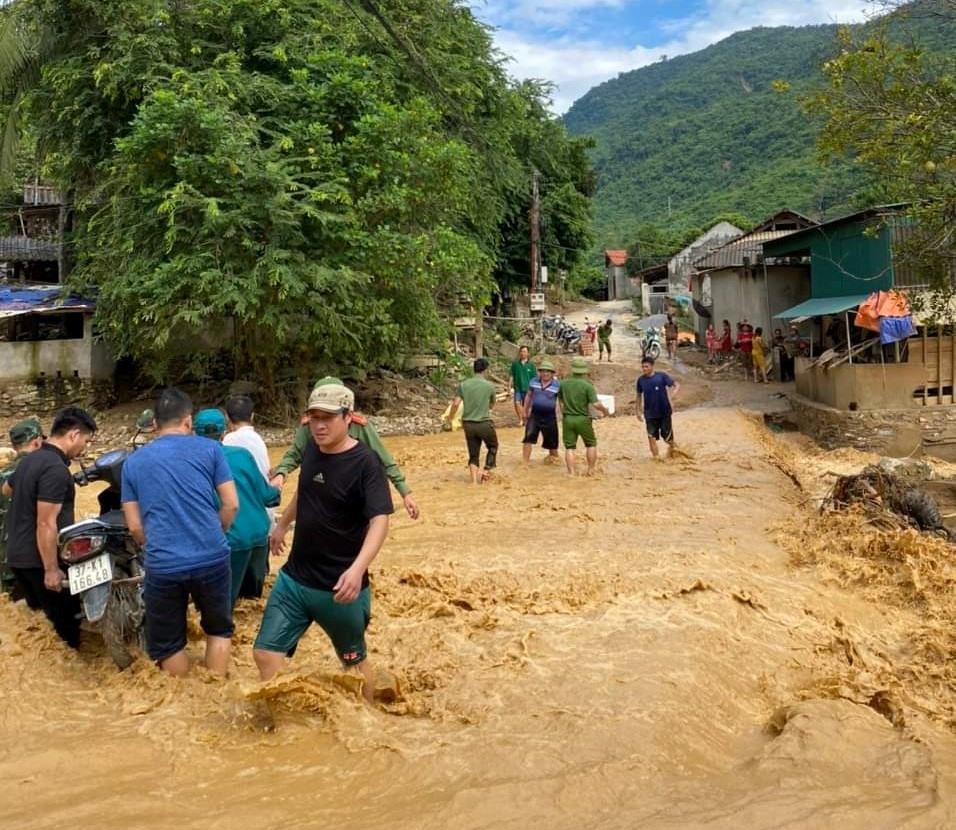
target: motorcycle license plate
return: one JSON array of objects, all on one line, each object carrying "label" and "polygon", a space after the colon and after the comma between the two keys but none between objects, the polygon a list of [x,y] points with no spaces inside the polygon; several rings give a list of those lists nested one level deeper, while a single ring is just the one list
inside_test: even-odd
[{"label": "motorcycle license plate", "polygon": [[70,593],[74,595],[111,580],[112,574],[110,555],[105,553],[79,564],[69,567],[68,574]]}]

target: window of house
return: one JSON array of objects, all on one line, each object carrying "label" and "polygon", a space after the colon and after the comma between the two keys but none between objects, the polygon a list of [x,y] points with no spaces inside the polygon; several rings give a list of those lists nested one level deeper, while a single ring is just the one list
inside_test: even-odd
[{"label": "window of house", "polygon": [[19,342],[62,340],[80,339],[84,338],[84,314],[80,312],[57,314],[28,314],[16,316],[0,322],[0,340]]}]

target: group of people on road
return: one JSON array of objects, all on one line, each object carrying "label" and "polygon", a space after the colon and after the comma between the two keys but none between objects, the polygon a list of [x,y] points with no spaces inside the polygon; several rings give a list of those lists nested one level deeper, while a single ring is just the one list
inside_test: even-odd
[{"label": "group of people on road", "polygon": [[714,364],[720,363],[732,357],[735,347],[739,352],[746,377],[752,375],[754,382],[769,382],[769,374],[774,367],[773,354],[777,352],[777,363],[780,368],[780,382],[786,382],[794,379],[794,363],[796,356],[803,353],[804,342],[796,325],[791,325],[789,335],[785,337],[779,328],[774,330],[773,337],[768,343],[762,327],[753,327],[745,317],[736,327],[736,339],[734,338],[729,320],[723,320],[721,333],[717,333],[712,323],[708,325],[705,334],[709,363]]},{"label": "group of people on road", "polygon": [[[384,544],[393,507],[387,481],[396,486],[408,515],[415,520],[421,513],[403,474],[368,420],[355,410],[354,394],[337,377],[316,382],[291,447],[273,469],[265,443],[254,427],[254,403],[248,395],[231,395],[222,408],[195,409],[187,393],[171,387],[160,393],[151,412],[153,439],[129,455],[122,469],[121,499],[127,530],[144,551],[145,644],[149,657],[168,673],[180,677],[191,669],[187,651],[187,608],[195,605],[205,637],[205,666],[215,674],[229,673],[234,607],[240,597],[262,597],[270,556],[285,553],[287,533],[294,529],[289,554],[269,593],[252,652],[262,680],[271,679],[294,653],[303,634],[314,622],[324,630],[343,665],[361,672],[367,698],[375,687],[364,635],[372,613],[368,570]],[[84,409],[69,406],[56,414],[47,438],[38,419],[23,420],[9,431],[17,456],[1,473],[4,555],[0,568],[4,585],[46,614],[59,636],[71,647],[80,647],[80,599],[71,593],[59,557],[59,532],[75,522],[75,483],[69,464],[86,453],[98,426]],[[546,358],[535,367],[524,348],[512,369],[514,402],[525,429],[522,454],[526,462],[539,439],[551,458],[558,458],[559,422],[568,473],[575,474],[576,449],[583,442],[589,476],[597,464],[596,414],[610,415],[589,379],[589,365],[582,357],[571,360],[570,375],[559,381],[554,364]],[[488,362],[481,357],[474,362],[474,375],[460,383],[450,409],[451,418],[460,406],[472,481],[479,484],[495,469],[499,442],[491,416],[497,389],[487,378]],[[671,397],[680,385],[646,358],[636,385],[637,417],[645,423],[651,454],[658,457],[657,441],[673,442]],[[273,515],[288,475],[301,467],[295,494],[277,518]]]},{"label": "group of people on road", "polygon": [[[239,596],[262,596],[270,553],[284,553],[288,531],[294,527],[291,549],[268,597],[252,653],[263,679],[270,679],[294,653],[301,637],[313,622],[326,632],[342,664],[363,674],[365,695],[370,698],[374,686],[364,635],[372,613],[368,569],[383,545],[393,507],[387,481],[395,483],[410,517],[417,518],[420,512],[403,474],[369,422],[354,409],[354,394],[337,378],[323,378],[314,387],[292,447],[272,470],[265,443],[254,427],[253,400],[245,395],[230,396],[223,409],[209,408],[196,412],[188,395],[174,387],[161,392],[152,411],[154,439],[128,456],[122,471],[122,507],[128,530],[144,552],[145,641],[149,657],[171,675],[182,676],[191,668],[187,653],[187,605],[195,604],[205,636],[205,663],[210,672],[228,673],[233,629],[233,608]],[[7,544],[3,578],[35,609],[43,610],[64,642],[79,647],[81,614],[78,598],[69,593],[58,556],[58,533],[74,521],[75,484],[69,462],[84,454],[98,426],[84,410],[70,407],[57,414],[48,439],[35,419],[18,423],[10,432],[18,457],[4,473],[3,494],[8,499],[3,536]],[[301,466],[295,495],[276,521],[272,515],[287,476]]]},{"label": "group of people on road", "polygon": [[[559,380],[554,364],[546,358],[536,366],[530,359],[528,347],[521,346],[517,359],[511,364],[509,390],[519,422],[525,429],[522,441],[522,459],[526,463],[530,461],[532,449],[539,441],[548,454],[548,460],[556,462],[559,457],[559,424],[564,447],[567,473],[576,474],[576,453],[580,443],[585,447],[586,475],[593,475],[597,466],[598,444],[593,422],[598,413],[605,416],[611,414],[588,377],[590,365],[580,356],[571,360],[569,376]],[[487,359],[479,358],[473,363],[473,376],[461,382],[447,412],[447,420],[452,421],[460,408],[468,455],[468,466],[472,483],[478,484],[488,479],[497,465],[499,442],[492,415],[498,389],[486,376],[489,366]],[[642,372],[636,383],[636,415],[645,425],[652,457],[659,458],[658,441],[663,440],[670,445],[674,443],[671,398],[679,392],[680,385],[666,373],[658,371],[652,358],[646,356],[642,362]],[[485,450],[484,467],[480,459],[482,446]]]}]

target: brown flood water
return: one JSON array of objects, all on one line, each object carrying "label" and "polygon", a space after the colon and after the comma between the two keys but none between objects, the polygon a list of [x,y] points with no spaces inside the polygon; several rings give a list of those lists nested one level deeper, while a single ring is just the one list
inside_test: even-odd
[{"label": "brown flood water", "polygon": [[[424,510],[417,524],[398,513],[374,572],[373,622],[368,637],[375,664],[399,677],[403,695],[393,704],[367,709],[347,690],[330,647],[316,629],[307,634],[287,674],[262,690],[250,653],[262,606],[244,600],[237,612],[233,677],[219,682],[199,668],[185,681],[168,680],[142,659],[125,673],[114,671],[91,636],[78,656],[67,652],[36,615],[0,599],[0,827],[21,830],[83,826],[98,828],[435,828],[849,828],[951,827],[956,742],[931,707],[898,726],[833,681],[854,659],[840,632],[879,633],[891,661],[916,613],[889,609],[843,589],[813,569],[794,569],[775,540],[777,523],[796,517],[811,522],[800,493],[768,459],[766,446],[749,418],[729,409],[679,412],[674,426],[689,458],[653,464],[634,418],[617,418],[597,424],[603,458],[599,477],[571,479],[536,456],[529,470],[521,469],[518,430],[502,430],[502,463],[497,480],[478,489],[467,486],[461,433],[390,440]],[[278,728],[263,733],[253,701],[267,699]]]}]

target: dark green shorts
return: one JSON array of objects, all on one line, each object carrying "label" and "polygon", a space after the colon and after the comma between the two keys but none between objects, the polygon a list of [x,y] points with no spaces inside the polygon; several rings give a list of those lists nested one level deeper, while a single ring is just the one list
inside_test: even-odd
[{"label": "dark green shorts", "polygon": [[566,449],[576,449],[579,437],[582,439],[586,448],[597,447],[597,440],[594,432],[592,419],[588,416],[564,416],[562,427],[563,441]]},{"label": "dark green shorts", "polygon": [[284,653],[291,657],[300,639],[312,622],[316,623],[326,632],[344,666],[355,665],[365,661],[367,654],[364,634],[370,620],[371,592],[367,586],[352,603],[344,604],[334,602],[334,593],[304,586],[280,570],[268,599],[254,649]]}]

